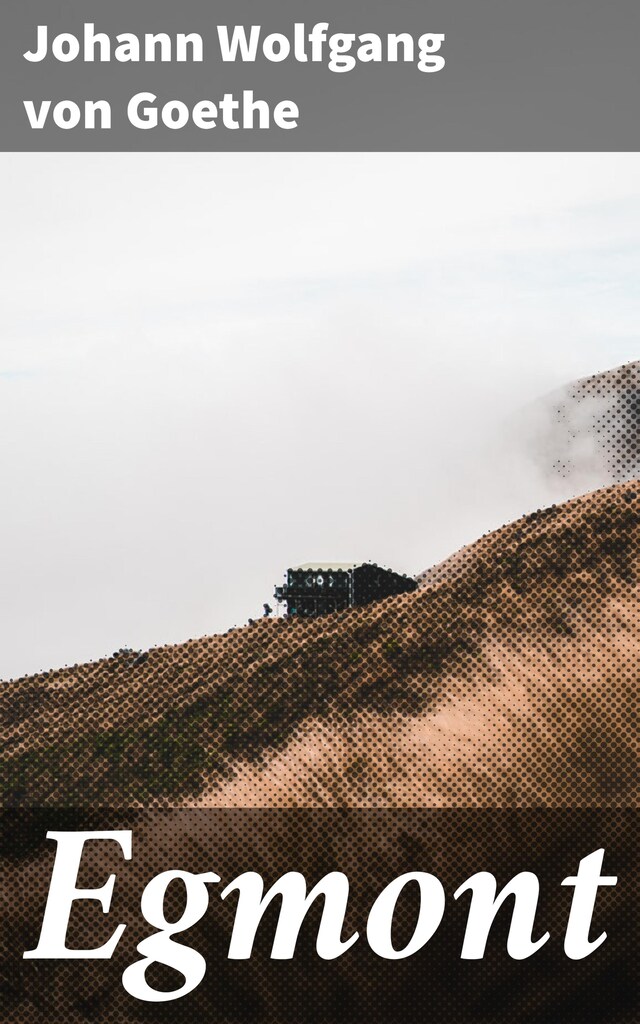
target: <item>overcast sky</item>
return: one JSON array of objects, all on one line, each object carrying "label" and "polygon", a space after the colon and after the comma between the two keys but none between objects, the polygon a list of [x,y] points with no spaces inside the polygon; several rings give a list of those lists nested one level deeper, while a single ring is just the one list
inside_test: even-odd
[{"label": "overcast sky", "polygon": [[524,460],[516,471],[501,455],[519,408],[566,381],[640,356],[640,157],[636,155],[545,155],[233,155],[53,154],[2,156],[0,396],[0,678],[102,656],[123,645],[140,648],[222,630],[258,614],[288,565],[313,559],[374,560],[413,575],[464,544],[550,498]]}]

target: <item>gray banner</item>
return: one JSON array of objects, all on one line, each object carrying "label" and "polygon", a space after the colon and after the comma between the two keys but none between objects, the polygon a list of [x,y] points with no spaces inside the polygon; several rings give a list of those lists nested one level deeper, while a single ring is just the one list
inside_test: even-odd
[{"label": "gray banner", "polygon": [[[68,0],[54,5],[48,0],[5,0],[0,23],[0,143],[3,151],[99,151],[262,150],[283,151],[636,150],[639,78],[640,6],[636,0],[400,0],[265,0]],[[262,36],[276,31],[292,39],[296,21],[307,36],[318,22],[329,22],[328,33],[378,33],[386,53],[387,33],[409,33],[417,41],[423,33],[445,33],[440,52],[446,65],[434,74],[418,70],[418,47],[413,61],[357,63],[353,69],[339,74],[329,69],[327,42],[320,61],[299,62],[293,54],[281,62],[268,61],[260,52],[254,63],[221,61],[217,25],[262,25]],[[71,60],[57,60],[50,52],[57,34],[70,33],[83,42],[85,22],[111,37],[112,59],[118,34],[167,33],[174,42],[177,33],[200,33],[205,57],[200,63],[95,61]],[[242,127],[246,92],[269,104],[270,129]],[[85,128],[86,100],[108,102],[112,127]],[[157,98],[139,105],[140,117],[159,119],[158,127],[137,128],[127,115],[130,98],[143,91]],[[274,126],[274,107],[288,99],[300,108],[295,129]],[[204,99],[216,105],[213,128],[194,125],[192,107]],[[37,51],[37,25],[47,25],[48,54],[42,61],[26,61],[24,51]],[[237,130],[224,124],[219,102],[229,92],[240,105],[229,117],[242,125]],[[189,120],[179,131],[162,123],[162,107],[174,101],[170,116]],[[24,100],[32,104],[32,118],[43,118],[43,128],[31,128]],[[56,125],[72,121],[81,117],[75,128]],[[57,44],[66,55],[73,42]],[[46,99],[52,101],[44,120]],[[95,123],[104,124],[104,110]]]}]

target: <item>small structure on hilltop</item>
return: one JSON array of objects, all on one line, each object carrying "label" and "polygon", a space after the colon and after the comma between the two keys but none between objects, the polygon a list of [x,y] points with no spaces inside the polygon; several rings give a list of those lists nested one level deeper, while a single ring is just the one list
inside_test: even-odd
[{"label": "small structure on hilltop", "polygon": [[288,615],[314,617],[362,605],[391,596],[412,591],[417,588],[416,580],[371,563],[339,563],[309,562],[287,569],[286,584],[275,589],[274,595],[277,601],[286,603]]}]

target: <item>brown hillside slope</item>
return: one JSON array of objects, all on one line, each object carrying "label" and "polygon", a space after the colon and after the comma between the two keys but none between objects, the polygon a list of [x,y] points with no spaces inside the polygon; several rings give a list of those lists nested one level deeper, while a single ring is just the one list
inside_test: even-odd
[{"label": "brown hillside slope", "polygon": [[635,485],[628,482],[528,516],[476,542],[457,556],[438,582],[416,592],[321,620],[263,621],[225,635],[154,650],[144,660],[127,655],[6,684],[1,697],[4,803],[59,805],[204,802],[231,805],[376,805],[625,804],[635,802],[637,767],[637,670],[640,635],[637,582],[640,504]]},{"label": "brown hillside slope", "polygon": [[[409,715],[391,700],[385,713],[367,710],[351,713],[347,722],[306,721],[298,738],[260,770],[246,764],[232,784],[214,787],[201,801],[205,806],[512,807],[629,807],[637,805],[639,772],[638,715],[638,670],[640,666],[640,608],[638,602],[638,497],[629,485],[605,490],[524,519],[479,540],[438,567],[439,583],[425,588],[411,604],[430,608],[429,620],[469,643],[462,656],[444,659],[434,680],[419,670],[403,684],[413,694],[431,695]],[[465,616],[466,632],[458,633],[461,615]]]}]

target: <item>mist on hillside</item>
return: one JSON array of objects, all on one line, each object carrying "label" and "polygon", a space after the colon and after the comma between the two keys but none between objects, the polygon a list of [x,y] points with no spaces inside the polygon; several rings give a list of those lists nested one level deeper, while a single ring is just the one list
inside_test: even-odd
[{"label": "mist on hillside", "polygon": [[[44,198],[20,158],[7,174],[7,229],[16,240],[4,270],[6,342],[0,362],[0,465],[4,499],[0,512],[2,631],[0,678],[107,655],[123,646],[139,649],[220,631],[260,614],[287,566],[310,560],[370,560],[416,574],[488,530],[583,489],[583,481],[549,475],[531,442],[539,428],[527,424],[527,409],[564,384],[637,355],[637,261],[630,243],[640,211],[635,157],[581,156],[579,176],[572,157],[506,154],[418,156],[260,159],[251,170],[231,159],[216,163],[186,155],[158,163],[114,155],[70,161],[46,156],[48,190]],[[38,222],[37,252],[24,220]]]},{"label": "mist on hillside", "polygon": [[477,536],[559,496],[557,481],[546,479],[520,436],[515,449],[509,420],[530,395],[515,381],[490,381],[477,388],[481,367],[436,366],[411,338],[391,347],[369,337],[365,349],[341,339],[300,354],[293,340],[281,344],[275,369],[267,353],[255,351],[242,370],[206,376],[203,356],[176,366],[175,376],[152,365],[128,376],[105,366],[98,394],[92,370],[79,388],[76,376],[14,388],[14,421],[20,424],[21,446],[5,453],[16,498],[2,515],[14,542],[5,546],[3,572],[12,582],[3,616],[2,676],[6,677],[108,654],[122,646],[140,648],[223,630],[259,614],[288,566],[310,559],[371,560],[413,575]]}]

